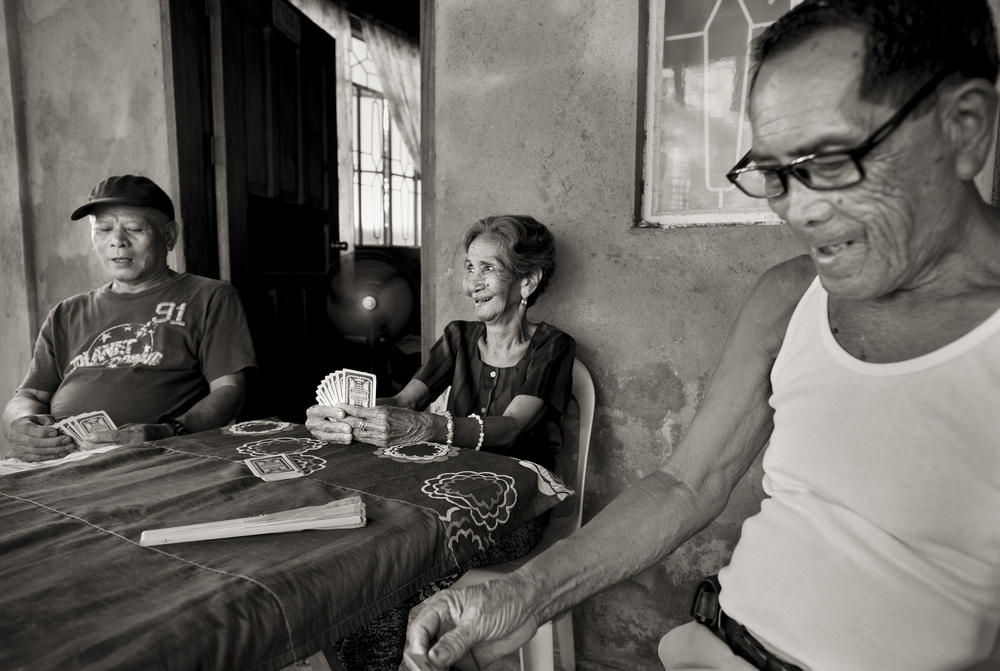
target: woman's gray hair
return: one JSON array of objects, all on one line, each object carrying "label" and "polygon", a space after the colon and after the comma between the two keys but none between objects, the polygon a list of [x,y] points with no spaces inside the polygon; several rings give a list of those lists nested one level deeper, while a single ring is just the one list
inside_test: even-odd
[{"label": "woman's gray hair", "polygon": [[519,279],[528,277],[539,270],[541,274],[536,290],[526,299],[528,306],[533,305],[537,299],[544,291],[555,268],[555,247],[554,238],[549,230],[542,224],[529,215],[494,215],[477,220],[466,232],[463,241],[463,246],[466,251],[475,239],[481,235],[487,235],[496,240],[498,244],[503,264]]}]

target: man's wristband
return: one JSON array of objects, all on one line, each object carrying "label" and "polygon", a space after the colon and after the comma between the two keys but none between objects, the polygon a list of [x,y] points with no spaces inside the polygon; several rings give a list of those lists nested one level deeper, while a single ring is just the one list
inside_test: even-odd
[{"label": "man's wristband", "polygon": [[170,427],[174,436],[186,435],[190,433],[189,429],[181,422],[178,419],[172,418],[163,421],[163,423]]}]

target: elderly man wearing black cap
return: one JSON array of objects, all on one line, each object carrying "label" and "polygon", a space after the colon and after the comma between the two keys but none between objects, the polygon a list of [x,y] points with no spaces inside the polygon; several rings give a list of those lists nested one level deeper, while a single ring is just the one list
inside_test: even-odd
[{"label": "elderly man wearing black cap", "polygon": [[57,458],[77,448],[73,441],[52,426],[59,418],[104,409],[120,428],[114,431],[95,431],[86,436],[85,446],[106,443],[136,443],[219,426],[234,418],[244,398],[244,370],[255,365],[253,348],[239,296],[229,283],[177,272],[167,266],[167,254],[179,238],[173,205],[166,193],[145,176],[111,176],[93,189],[87,202],[72,213],[71,220],[88,219],[94,251],[111,278],[110,283],[62,301],[50,311],[41,328],[28,373],[2,414],[2,428],[11,446],[10,455],[30,462]]}]

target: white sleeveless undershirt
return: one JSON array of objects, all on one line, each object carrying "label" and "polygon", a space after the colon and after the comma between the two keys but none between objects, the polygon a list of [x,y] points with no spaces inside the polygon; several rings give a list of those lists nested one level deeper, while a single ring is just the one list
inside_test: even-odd
[{"label": "white sleeveless undershirt", "polygon": [[780,656],[817,671],[907,671],[955,669],[989,654],[1000,623],[1000,310],[956,341],[925,355],[902,362],[875,364],[857,360],[839,346],[829,328],[826,290],[815,280],[796,307],[771,374],[774,429],[763,460],[765,497],[759,513],[746,521],[729,566],[720,571],[722,608]]}]

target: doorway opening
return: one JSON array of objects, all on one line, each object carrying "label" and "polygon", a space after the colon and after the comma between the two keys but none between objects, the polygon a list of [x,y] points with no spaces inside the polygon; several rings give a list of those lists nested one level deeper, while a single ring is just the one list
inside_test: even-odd
[{"label": "doorway opening", "polygon": [[[247,0],[237,3],[214,0],[170,0],[180,193],[179,199],[187,271],[230,281],[241,293],[258,357],[258,370],[251,374],[243,417],[273,417],[302,422],[305,408],[315,403],[315,386],[330,370],[353,368],[377,373],[379,395],[390,395],[407,382],[420,363],[419,218],[414,218],[405,234],[388,219],[389,236],[367,241],[355,217],[353,163],[360,160],[349,107],[354,102],[347,73],[351,30],[348,7],[318,0]],[[401,166],[402,152],[386,166],[386,208],[400,208],[398,193],[418,191],[419,171]],[[400,147],[401,135],[394,140],[390,129],[387,148]],[[342,31],[330,19],[341,17]]]}]

